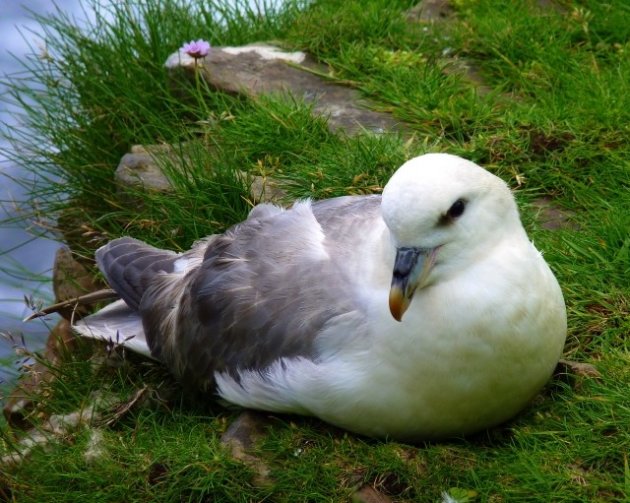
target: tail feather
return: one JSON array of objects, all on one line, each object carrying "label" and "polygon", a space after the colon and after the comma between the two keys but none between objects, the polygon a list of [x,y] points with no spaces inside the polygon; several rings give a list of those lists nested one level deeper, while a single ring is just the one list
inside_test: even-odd
[{"label": "tail feather", "polygon": [[99,268],[105,276],[110,285],[130,307],[137,310],[144,292],[153,275],[160,272],[170,273],[174,271],[174,262],[180,257],[177,253],[167,250],[161,250],[135,239],[128,237],[124,237],[115,240],[100,248],[96,253],[96,260]]},{"label": "tail feather", "polygon": [[94,339],[114,342],[128,349],[148,357],[153,358],[144,333],[142,320],[138,312],[127,305],[124,300],[119,300],[107,306],[96,313],[80,320],[72,327],[81,336]]},{"label": "tail feather", "polygon": [[[97,264],[113,290],[120,296],[121,300],[109,305],[96,313],[77,322],[74,327],[78,334],[90,338],[113,340],[136,352],[155,358],[151,353],[144,329],[142,314],[146,315],[145,323],[159,328],[153,330],[149,328],[150,336],[158,340],[152,340],[151,345],[155,350],[155,355],[159,354],[163,337],[168,337],[171,329],[172,306],[177,304],[184,286],[180,280],[191,270],[199,266],[203,260],[206,249],[217,237],[211,236],[197,242],[189,252],[180,254],[167,250],[161,250],[133,238],[125,237],[114,240],[97,250],[96,255]],[[143,298],[146,294],[157,296],[148,300],[152,312],[139,313],[139,307]]]}]

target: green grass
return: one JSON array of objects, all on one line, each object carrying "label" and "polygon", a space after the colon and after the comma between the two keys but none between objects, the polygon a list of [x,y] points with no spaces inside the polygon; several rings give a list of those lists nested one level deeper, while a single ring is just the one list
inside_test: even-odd
[{"label": "green grass", "polygon": [[[217,440],[237,412],[166,391],[164,402],[154,398],[108,426],[96,426],[103,433],[104,458],[89,462],[84,459],[92,428],[81,427],[0,474],[0,495],[9,488],[16,501],[346,501],[360,484],[371,484],[397,501],[439,501],[442,491],[467,495],[472,501],[623,501],[630,498],[630,303],[628,281],[630,274],[630,9],[624,1],[562,1],[565,12],[541,11],[534,2],[455,1],[459,21],[443,26],[410,25],[402,13],[413,1],[319,1],[262,16],[226,11],[220,23],[216,3],[150,0],[130,12],[131,2],[115,3],[113,20],[80,30],[64,15],[38,19],[47,30],[48,57],[25,60],[25,75],[9,80],[13,100],[22,103],[30,129],[5,130],[17,148],[8,153],[48,181],[32,194],[33,219],[57,217],[66,240],[89,265],[96,246],[124,233],[173,249],[185,249],[196,239],[222,230],[245,217],[251,205],[248,187],[236,176],[239,170],[274,176],[293,197],[328,197],[345,194],[378,192],[401,161],[425,151],[447,151],[468,157],[498,174],[514,188],[528,232],[554,270],[565,294],[569,319],[566,357],[596,365],[602,378],[558,374],[526,411],[508,424],[467,439],[414,446],[359,438],[308,418],[277,417],[255,451],[271,468],[272,485],[256,486],[252,469],[230,459]],[[330,133],[323,118],[313,117],[310,107],[297,99],[266,98],[252,101],[198,88],[171,87],[162,62],[185,41],[202,37],[222,46],[272,39],[292,49],[305,49],[332,67],[332,77],[352,86],[410,126],[411,137],[348,137]],[[84,360],[73,358],[55,370],[60,378],[48,388],[43,411],[61,413],[86,405],[97,388],[126,397],[147,382],[159,395],[173,384],[158,366],[136,362],[117,369],[99,370]],[[133,144],[178,143],[186,173],[171,170],[175,193],[119,193],[112,176],[120,158]],[[547,230],[541,227],[533,201],[544,194],[570,213],[578,229]],[[444,53],[476,62],[492,92],[481,96],[464,78],[444,72]],[[0,452],[11,452],[14,433],[3,425]]]}]

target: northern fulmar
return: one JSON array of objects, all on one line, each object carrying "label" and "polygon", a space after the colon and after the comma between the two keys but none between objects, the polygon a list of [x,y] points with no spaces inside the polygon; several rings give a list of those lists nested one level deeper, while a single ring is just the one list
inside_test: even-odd
[{"label": "northern fulmar", "polygon": [[247,219],[221,234],[205,238],[184,253],[161,250],[129,237],[118,238],[96,251],[97,265],[121,299],[74,325],[83,336],[107,339],[131,337],[125,345],[163,363],[182,382],[246,408],[311,415],[351,431],[370,436],[410,441],[464,435],[504,422],[523,408],[549,379],[562,352],[566,334],[566,311],[559,284],[544,259],[525,234],[512,193],[501,179],[466,159],[436,152],[411,159],[395,172],[380,195],[348,196],[319,201],[298,201],[288,209],[265,203],[253,208]]}]

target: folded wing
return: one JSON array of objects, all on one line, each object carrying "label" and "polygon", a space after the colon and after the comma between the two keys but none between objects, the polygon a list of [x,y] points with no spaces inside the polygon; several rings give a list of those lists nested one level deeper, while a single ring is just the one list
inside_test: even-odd
[{"label": "folded wing", "polygon": [[138,311],[151,355],[165,363],[180,379],[203,389],[213,389],[215,372],[228,373],[237,378],[239,369],[263,370],[279,358],[300,356],[316,360],[318,355],[316,336],[340,317],[364,309],[353,273],[357,261],[363,259],[359,245],[380,221],[380,196],[337,198],[316,203],[300,202],[288,210],[265,206],[255,208],[248,219],[219,236],[212,236],[183,254],[160,250],[130,238],[117,239],[97,251],[97,261],[108,281],[132,310]]}]

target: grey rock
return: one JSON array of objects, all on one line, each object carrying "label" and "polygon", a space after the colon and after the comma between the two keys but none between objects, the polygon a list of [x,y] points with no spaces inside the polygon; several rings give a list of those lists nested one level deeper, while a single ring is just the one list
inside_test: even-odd
[{"label": "grey rock", "polygon": [[129,186],[159,192],[169,192],[173,190],[173,186],[167,174],[170,169],[184,174],[184,165],[193,162],[188,154],[191,148],[188,143],[183,143],[176,146],[169,144],[137,145],[132,146],[129,153],[125,154],[121,159],[115,173],[115,179],[123,190]]},{"label": "grey rock", "polygon": [[552,0],[537,0],[536,3],[541,10],[545,11],[549,11],[549,12],[553,11],[559,14],[566,14],[569,12],[566,6],[559,3],[559,2]]},{"label": "grey rock", "polygon": [[482,76],[480,67],[469,60],[459,57],[454,57],[452,58],[447,58],[443,60],[444,64],[443,71],[446,75],[457,75],[476,89],[479,95],[485,95],[491,92],[492,88],[486,84]]},{"label": "grey rock", "polygon": [[260,459],[249,452],[254,448],[256,442],[262,438],[266,426],[269,425],[269,420],[263,414],[252,411],[244,411],[239,416],[228,428],[221,438],[221,443],[229,449],[231,456],[235,459],[241,461],[255,472],[254,483],[259,486],[269,485],[271,483],[269,467]]},{"label": "grey rock", "polygon": [[427,23],[444,21],[454,15],[454,10],[449,0],[423,0],[406,12],[406,17],[409,22],[423,22]]},{"label": "grey rock", "polygon": [[[457,22],[457,17],[450,0],[423,0],[406,12],[406,19],[410,22],[418,22],[435,24],[440,23],[453,22]],[[444,74],[458,76],[475,88],[478,94],[483,96],[491,92],[492,88],[487,85],[482,77],[480,68],[474,63],[467,59],[457,56],[452,57],[444,57],[442,60]],[[448,56],[445,50],[444,56]]]},{"label": "grey rock", "polygon": [[595,378],[600,378],[603,376],[596,367],[592,364],[565,359],[560,359],[555,372],[562,373],[571,373],[582,377]]},{"label": "grey rock", "polygon": [[289,202],[287,193],[280,186],[277,180],[272,178],[255,175],[249,175],[243,172],[242,174],[250,185],[250,196],[255,204],[262,203],[275,203],[280,204]]},{"label": "grey rock", "polygon": [[160,192],[167,192],[173,189],[171,182],[166,176],[156,161],[153,155],[146,153],[128,153],[122,157],[115,172],[115,179],[122,188],[129,187],[137,187]]},{"label": "grey rock", "polygon": [[556,230],[563,229],[578,230],[579,226],[572,220],[574,213],[568,210],[559,207],[550,196],[545,196],[537,199],[532,202],[532,206],[537,210],[537,218],[542,228],[549,230]]},{"label": "grey rock", "polygon": [[256,441],[260,439],[263,435],[266,427],[269,423],[265,415],[254,411],[246,410],[240,414],[237,418],[227,429],[221,437],[221,444],[228,445],[238,444],[239,448],[247,450],[253,448]]},{"label": "grey rock", "polygon": [[[75,260],[69,248],[63,246],[56,253],[53,271],[53,290],[56,302],[61,302],[79,297],[87,293],[97,290],[100,285],[94,280],[94,275],[87,270],[82,264]],[[65,318],[70,321],[88,314],[88,310],[87,306],[76,305],[65,310],[60,310],[59,313]]]},{"label": "grey rock", "polygon": [[[407,20],[411,22],[432,23],[447,21],[454,17],[456,13],[450,0],[423,0],[405,12],[405,16]],[[536,4],[541,10],[550,12],[553,11],[563,15],[567,13],[567,8],[554,0],[536,0]]]},{"label": "grey rock", "polygon": [[392,503],[392,500],[387,496],[378,491],[372,486],[366,485],[361,488],[353,494],[352,501],[354,503]]},{"label": "grey rock", "polygon": [[390,131],[403,131],[404,127],[389,114],[375,111],[369,109],[369,102],[361,97],[358,91],[335,83],[327,78],[328,68],[319,64],[302,52],[285,52],[272,45],[258,43],[240,47],[213,47],[209,55],[201,60],[196,60],[180,52],[175,53],[168,58],[166,65],[173,73],[173,78],[181,78],[180,70],[184,70],[191,75],[198,71],[210,86],[221,91],[236,94],[242,94],[254,99],[263,94],[290,94],[297,98],[313,104],[314,113],[327,117],[329,126],[332,131],[344,130],[348,135],[354,135],[365,131],[379,134]]}]

